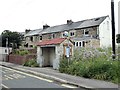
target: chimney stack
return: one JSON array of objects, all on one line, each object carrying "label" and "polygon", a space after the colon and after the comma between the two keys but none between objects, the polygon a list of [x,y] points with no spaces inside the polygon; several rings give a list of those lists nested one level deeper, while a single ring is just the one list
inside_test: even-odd
[{"label": "chimney stack", "polygon": [[25,31],[25,35],[26,34],[31,31],[30,29],[26,29]]},{"label": "chimney stack", "polygon": [[45,29],[51,26],[47,25],[46,23],[44,26],[43,24],[43,29]]},{"label": "chimney stack", "polygon": [[67,24],[69,25],[73,23],[73,21],[71,20],[67,20]]}]

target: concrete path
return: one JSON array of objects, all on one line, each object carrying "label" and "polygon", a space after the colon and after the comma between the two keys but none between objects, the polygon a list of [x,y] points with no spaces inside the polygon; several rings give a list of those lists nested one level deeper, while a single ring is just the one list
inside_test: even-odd
[{"label": "concrete path", "polygon": [[0,62],[1,65],[14,69],[22,71],[28,73],[36,75],[42,77],[53,80],[57,82],[61,82],[62,83],[74,85],[79,87],[88,88],[94,89],[98,88],[96,89],[106,88],[118,90],[118,85],[113,83],[99,80],[92,79],[88,79],[76,76],[69,75],[67,74],[61,73],[58,71],[51,68],[45,67],[47,68],[43,68],[37,67],[38,68],[34,67],[26,67],[21,65],[17,65],[12,63],[4,62]]}]

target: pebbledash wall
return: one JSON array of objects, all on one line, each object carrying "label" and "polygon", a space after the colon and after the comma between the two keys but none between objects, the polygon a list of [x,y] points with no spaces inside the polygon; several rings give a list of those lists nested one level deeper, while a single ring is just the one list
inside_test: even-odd
[{"label": "pebbledash wall", "polygon": [[110,18],[108,17],[100,24],[99,29],[99,35],[100,43],[100,47],[111,47],[112,45],[112,31],[111,27]]},{"label": "pebbledash wall", "polygon": [[[12,48],[2,47],[0,47],[0,61],[7,61],[8,59],[8,53],[10,53],[12,52]],[[9,52],[8,51],[9,49]]]}]

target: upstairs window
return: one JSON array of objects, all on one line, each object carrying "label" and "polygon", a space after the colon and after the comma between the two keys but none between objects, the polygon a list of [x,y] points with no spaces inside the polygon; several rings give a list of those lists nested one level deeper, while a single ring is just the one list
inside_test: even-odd
[{"label": "upstairs window", "polygon": [[33,37],[30,37],[30,41],[34,42],[33,41]]},{"label": "upstairs window", "polygon": [[5,53],[7,53],[7,49],[5,49]]},{"label": "upstairs window", "polygon": [[42,36],[40,36],[40,40],[42,40]]},{"label": "upstairs window", "polygon": [[51,37],[51,39],[55,38],[55,34],[52,34]]},{"label": "upstairs window", "polygon": [[70,32],[70,36],[74,36],[75,35],[74,32]]},{"label": "upstairs window", "polygon": [[84,30],[84,34],[85,36],[89,36],[89,30]]}]

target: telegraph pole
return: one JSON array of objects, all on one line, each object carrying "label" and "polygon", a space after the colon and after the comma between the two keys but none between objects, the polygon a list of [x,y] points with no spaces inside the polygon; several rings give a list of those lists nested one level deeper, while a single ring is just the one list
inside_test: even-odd
[{"label": "telegraph pole", "polygon": [[115,25],[114,12],[114,0],[111,0],[111,13],[112,25],[112,49],[113,53],[112,57],[114,60],[116,56],[115,49]]}]

